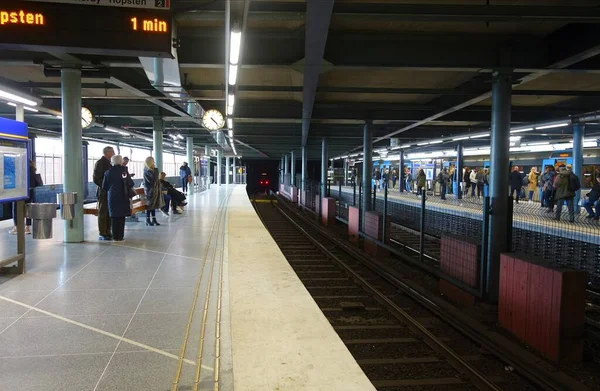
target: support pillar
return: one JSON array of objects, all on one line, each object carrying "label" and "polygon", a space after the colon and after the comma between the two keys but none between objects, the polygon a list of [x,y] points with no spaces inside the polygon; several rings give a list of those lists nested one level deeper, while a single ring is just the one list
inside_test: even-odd
[{"label": "support pillar", "polygon": [[226,170],[225,179],[225,184],[228,185],[230,184],[230,173],[229,175],[230,169],[230,157],[225,157],[225,166]]},{"label": "support pillar", "polygon": [[155,164],[159,171],[159,172],[163,172],[163,140],[164,122],[162,118],[153,118],[153,152],[154,156]]},{"label": "support pillar", "polygon": [[327,186],[327,165],[328,161],[327,150],[327,141],[324,137],[322,141],[321,174],[321,196],[322,198],[327,196],[326,192]]},{"label": "support pillar", "polygon": [[295,155],[293,150],[291,153],[290,151],[290,186],[296,186],[296,153]]},{"label": "support pillar", "polygon": [[301,182],[302,190],[305,191],[306,190],[307,170],[307,149],[304,145],[301,149],[301,178],[302,184]]},{"label": "support pillar", "polygon": [[83,141],[81,147],[82,155],[81,159],[82,165],[82,173],[83,189],[83,194],[84,200],[87,200],[89,196],[88,181],[89,181],[88,176],[88,148],[89,144],[87,141]]},{"label": "support pillar", "polygon": [[343,182],[344,186],[348,186],[348,176],[349,164],[348,158],[346,158],[343,160],[344,178]]},{"label": "support pillar", "polygon": [[82,138],[81,115],[81,71],[77,69],[61,69],[61,102],[62,118],[63,161],[72,164],[63,164],[63,192],[77,192],[77,202],[75,208],[76,213],[73,220],[64,220],[64,243],[78,243],[84,241],[83,209],[84,193],[82,166]]},{"label": "support pillar", "polygon": [[363,163],[362,186],[363,190],[361,210],[362,215],[361,219],[363,227],[360,228],[364,231],[365,217],[367,212],[372,210],[372,159],[373,131],[373,127],[371,123],[367,122],[364,126],[363,131]]},{"label": "support pillar", "polygon": [[280,163],[280,184],[284,185],[285,173],[285,155],[282,155]]},{"label": "support pillar", "polygon": [[508,242],[507,233],[511,231],[508,226],[509,222],[508,210],[509,210],[507,191],[509,182],[509,158],[510,136],[511,106],[511,97],[512,89],[510,73],[496,72],[493,77],[492,98],[491,143],[491,153],[490,160],[491,166],[490,185],[490,218],[488,242],[489,243],[487,261],[487,282],[485,288],[488,300],[493,303],[497,303],[499,290],[500,254],[506,251]]},{"label": "support pillar", "polygon": [[463,196],[461,187],[463,178],[463,163],[464,165],[463,147],[462,143],[458,143],[456,150],[457,159],[456,162],[455,173],[456,175],[454,181],[456,189],[455,192],[457,199],[462,199]]},{"label": "support pillar", "polygon": [[290,170],[290,158],[289,154],[285,154],[284,156],[284,183],[285,185],[289,185],[289,179],[287,184],[285,181],[285,179],[288,178],[289,178]]},{"label": "support pillar", "polygon": [[[583,181],[583,149],[585,130],[585,124],[581,123],[573,124],[573,162],[572,169],[574,174],[578,177],[581,182]],[[579,206],[579,202],[581,195],[581,190],[578,190],[575,195],[574,204],[577,212],[580,208]],[[592,177],[592,185],[596,183],[596,179]]]},{"label": "support pillar", "polygon": [[217,166],[216,183],[219,187],[221,185],[222,177],[222,158],[223,158],[221,149],[218,149],[217,152]]},{"label": "support pillar", "polygon": [[233,172],[232,179],[232,184],[236,184],[237,182],[236,178],[237,174],[236,165],[236,157],[232,157],[232,174]]},{"label": "support pillar", "polygon": [[193,137],[187,137],[186,142],[187,140],[186,146],[187,158],[189,167],[190,167],[192,174],[192,182],[190,186],[188,186],[188,192],[189,196],[194,195],[195,185],[194,183],[196,167],[194,159],[193,146]]},{"label": "support pillar", "polygon": [[405,184],[406,174],[404,169],[405,161],[404,151],[402,149],[399,154],[399,167],[398,174],[399,186],[399,190],[401,193],[405,191]]}]

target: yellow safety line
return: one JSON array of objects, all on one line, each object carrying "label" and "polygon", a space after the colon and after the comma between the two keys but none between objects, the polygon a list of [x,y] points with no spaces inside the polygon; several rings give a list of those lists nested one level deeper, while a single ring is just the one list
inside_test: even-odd
[{"label": "yellow safety line", "polygon": [[[23,307],[63,321],[89,330],[115,339],[141,348],[173,359],[178,359],[177,355],[164,351],[142,343],[105,331],[56,314],[38,308],[0,295],[0,299]],[[186,359],[184,360],[186,364],[195,365],[194,361]],[[213,368],[205,367],[205,369],[213,370]]]},{"label": "yellow safety line", "polygon": [[[216,322],[215,337],[215,347],[214,374],[214,391],[219,391],[219,379],[220,357],[220,331],[221,317],[223,282],[224,256],[224,244],[220,250],[220,256],[219,279],[218,295],[217,304]],[[225,217],[227,219],[227,213]]]},{"label": "yellow safety line", "polygon": [[221,211],[225,202],[229,198],[227,195],[221,202],[214,218],[202,262],[201,271],[196,283],[192,305],[190,310],[182,344],[180,349],[179,360],[174,378],[171,389],[173,391],[177,391],[181,375],[186,350],[192,323],[198,298],[200,287],[204,273],[205,266],[212,241],[213,234],[215,231],[215,225],[220,221],[219,216],[220,218]]},{"label": "yellow safety line", "polygon": [[[201,378],[201,373],[203,354],[206,324],[210,301],[210,296],[214,272],[214,267],[216,260],[216,255],[219,248],[219,238],[217,238],[217,242],[213,250],[209,279],[206,290],[205,300],[202,320],[202,324],[200,338],[198,344],[195,371],[194,382],[192,390],[194,391],[198,391]],[[217,232],[220,232],[221,227],[221,223],[225,221],[226,213],[222,217],[219,221]],[[222,253],[224,244],[224,240],[220,248]],[[223,235],[220,235],[221,240],[223,240]]]}]

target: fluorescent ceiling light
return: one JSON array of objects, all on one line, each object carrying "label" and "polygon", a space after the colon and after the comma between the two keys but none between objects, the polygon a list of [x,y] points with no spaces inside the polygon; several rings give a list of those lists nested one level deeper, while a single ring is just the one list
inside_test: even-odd
[{"label": "fluorescent ceiling light", "polygon": [[521,139],[523,137],[519,136],[510,136],[510,140],[512,141],[516,141]]},{"label": "fluorescent ceiling light", "polygon": [[55,117],[62,120],[63,119],[62,115],[56,115]]},{"label": "fluorescent ceiling light", "polygon": [[235,95],[233,94],[229,94],[228,97],[228,105],[230,106],[234,106],[235,100]]},{"label": "fluorescent ceiling light", "polygon": [[7,102],[7,105],[14,107],[18,107],[17,106],[15,103],[11,102]]},{"label": "fluorescent ceiling light", "polygon": [[532,127],[530,128],[515,129],[510,131],[511,134],[516,133],[520,133],[525,132],[532,131],[534,130]]},{"label": "fluorescent ceiling light", "polygon": [[34,108],[28,106],[24,106],[24,109],[32,112],[38,112],[38,110]]},{"label": "fluorescent ceiling light", "polygon": [[408,148],[412,145],[410,144],[405,144],[403,145],[402,145],[398,148]]},{"label": "fluorescent ceiling light", "polygon": [[533,143],[529,143],[525,144],[528,146],[543,145],[548,145],[551,143],[547,142],[537,142]]},{"label": "fluorescent ceiling light", "polygon": [[20,96],[0,89],[0,97],[1,97],[10,101],[21,103],[30,106],[36,106],[39,104],[38,103],[34,101]]},{"label": "fluorescent ceiling light", "polygon": [[230,65],[229,70],[229,84],[231,85],[235,85],[237,81],[238,65]]},{"label": "fluorescent ceiling light", "polygon": [[227,109],[227,115],[233,115],[233,106],[228,106]]},{"label": "fluorescent ceiling light", "polygon": [[233,129],[233,122],[232,118],[228,118],[227,121],[227,126],[229,129]]},{"label": "fluorescent ceiling light", "polygon": [[437,140],[429,142],[429,144],[438,144],[443,142],[445,140]]},{"label": "fluorescent ceiling light", "polygon": [[233,136],[233,130],[230,129],[228,132],[229,137],[232,138]]},{"label": "fluorescent ceiling light", "polygon": [[232,31],[231,33],[230,52],[230,58],[229,60],[231,64],[237,64],[239,61],[239,57],[241,45],[241,32]]},{"label": "fluorescent ceiling light", "polygon": [[568,123],[558,123],[560,124],[556,124],[541,126],[536,126],[535,129],[538,130],[554,128],[562,127],[567,126],[570,124]]},{"label": "fluorescent ceiling light", "polygon": [[455,138],[451,141],[457,141],[469,139],[469,136],[465,136],[461,137]]},{"label": "fluorescent ceiling light", "polygon": [[426,143],[418,143],[417,146],[422,146],[431,144],[428,142],[424,142]]},{"label": "fluorescent ceiling light", "polygon": [[481,138],[487,137],[491,134],[487,133],[485,134],[478,135],[472,136],[470,136],[470,139]]},{"label": "fluorescent ceiling light", "polygon": [[178,138],[183,140],[185,138],[180,134],[177,135]]}]

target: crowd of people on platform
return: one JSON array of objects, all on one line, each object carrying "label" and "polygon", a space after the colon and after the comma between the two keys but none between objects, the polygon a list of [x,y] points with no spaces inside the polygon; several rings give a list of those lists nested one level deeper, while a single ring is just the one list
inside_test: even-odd
[{"label": "crowd of people on platform", "polygon": [[[569,213],[569,221],[573,222],[575,218],[575,199],[576,193],[581,187],[580,178],[573,173],[571,165],[562,165],[557,168],[549,165],[541,172],[535,167],[531,168],[529,173],[524,173],[520,171],[518,166],[513,166],[509,174],[509,181],[510,195],[517,204],[522,200],[526,200],[530,203],[534,203],[534,197],[538,192],[540,205],[548,213],[555,213],[554,219],[559,220],[562,212],[563,206],[566,205]],[[488,194],[490,173],[490,169],[482,167],[465,167],[462,173],[458,173],[454,165],[442,169],[431,182],[431,186],[438,184],[440,199],[445,200],[447,194],[452,194],[456,191],[460,191],[463,198],[468,197],[480,199]],[[424,169],[419,168],[415,177],[410,169],[405,166],[401,175],[394,169],[383,169],[375,168],[373,172],[373,185],[376,192],[384,188],[395,189],[399,181],[405,182],[403,191],[419,195],[428,190],[428,180]],[[590,191],[582,194],[580,204],[588,213],[587,219],[600,220],[600,174],[597,175]],[[457,175],[461,175],[462,182],[457,189],[453,186],[457,181]]]},{"label": "crowd of people on platform", "polygon": [[[104,147],[103,156],[94,164],[93,181],[97,187],[99,240],[124,241],[124,231],[126,218],[131,215],[132,205],[132,200],[137,194],[134,188],[134,183],[132,178],[135,174],[129,172],[127,166],[129,159],[115,154],[113,147]],[[178,190],[166,180],[166,174],[159,171],[152,157],[146,157],[143,175],[144,204],[146,211],[146,226],[161,226],[156,217],[156,209],[161,210],[167,217],[170,213],[181,214],[181,208],[186,205],[186,195]],[[187,173],[185,177],[180,175],[185,192],[191,173],[190,169],[185,162],[180,171]]]}]

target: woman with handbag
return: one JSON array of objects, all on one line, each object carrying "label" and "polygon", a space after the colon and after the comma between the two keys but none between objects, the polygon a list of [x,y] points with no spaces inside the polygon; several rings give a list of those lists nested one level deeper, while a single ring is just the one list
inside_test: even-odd
[{"label": "woman with handbag", "polygon": [[162,209],[165,203],[159,178],[159,172],[155,165],[154,157],[147,157],[145,160],[145,165],[143,177],[143,183],[146,200],[146,226],[157,226],[161,225],[157,221],[155,215],[156,209]]},{"label": "woman with handbag", "polygon": [[[34,160],[29,160],[28,174],[29,176],[29,197],[26,203],[30,203],[34,202],[34,188],[36,187],[43,186],[42,178],[40,174],[36,173],[36,166]],[[12,235],[17,235],[17,202],[13,202],[13,217],[14,227],[8,232]],[[26,218],[25,234],[31,234],[31,230],[30,228],[32,223],[30,218]]]},{"label": "woman with handbag", "polygon": [[122,164],[123,160],[120,155],[114,155],[111,159],[112,167],[105,173],[103,182],[102,189],[107,192],[108,207],[111,220],[112,235],[115,241],[119,242],[124,240],[124,236],[125,218],[130,215],[131,211],[130,204],[130,199],[133,193],[133,188],[134,184],[128,173],[126,168]]}]

